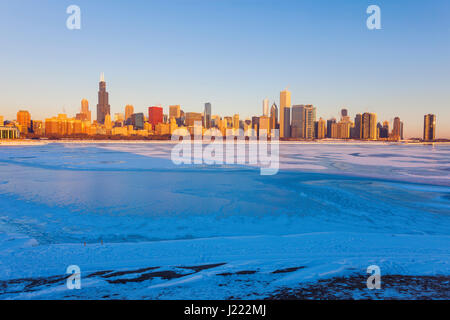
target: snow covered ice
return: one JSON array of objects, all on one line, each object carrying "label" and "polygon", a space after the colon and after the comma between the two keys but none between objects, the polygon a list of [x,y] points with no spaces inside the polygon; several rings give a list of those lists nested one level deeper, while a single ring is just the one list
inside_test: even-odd
[{"label": "snow covered ice", "polygon": [[[380,266],[382,275],[439,276],[450,281],[450,145],[437,145],[286,143],[280,143],[280,172],[273,176],[261,176],[257,168],[250,166],[215,165],[177,166],[170,159],[171,143],[95,143],[50,143],[33,146],[0,146],[0,299],[108,299],[188,299],[267,298],[278,290],[338,277],[356,275],[367,277],[366,268],[374,264]],[[70,264],[81,267],[82,290],[67,290],[65,270]]]}]

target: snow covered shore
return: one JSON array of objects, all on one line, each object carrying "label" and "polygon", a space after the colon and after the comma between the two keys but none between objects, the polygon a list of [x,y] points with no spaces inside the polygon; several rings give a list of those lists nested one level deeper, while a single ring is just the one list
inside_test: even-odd
[{"label": "snow covered shore", "polygon": [[[367,277],[366,270],[369,265],[378,264],[383,276],[428,276],[446,280],[450,275],[450,146],[376,146],[372,145],[324,146],[287,144],[280,149],[282,170],[275,176],[263,177],[251,166],[176,166],[169,159],[170,144],[85,144],[53,144],[0,148],[0,290],[0,299],[110,299],[184,299],[269,298],[277,292],[289,296],[284,290],[344,277]],[[68,265],[77,265],[81,268],[82,290],[68,290],[65,283]],[[433,286],[436,294],[429,297],[439,297],[439,287]],[[385,291],[381,297],[398,296]],[[361,282],[361,290],[367,290]]]}]

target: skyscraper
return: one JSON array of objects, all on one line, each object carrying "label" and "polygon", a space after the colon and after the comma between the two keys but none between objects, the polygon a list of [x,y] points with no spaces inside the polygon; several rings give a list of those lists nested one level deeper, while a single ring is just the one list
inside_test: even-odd
[{"label": "skyscraper", "polygon": [[335,138],[337,137],[337,132],[335,128],[336,134],[336,135],[333,135],[333,125],[336,125],[336,119],[334,118],[327,120],[327,137],[330,138]]},{"label": "skyscraper", "polygon": [[205,103],[204,112],[204,127],[208,129],[211,128],[211,103]]},{"label": "skyscraper", "polygon": [[185,116],[185,120],[186,126],[191,127],[193,127],[196,122],[202,122],[202,118],[203,118],[201,113],[191,112],[186,112]]},{"label": "skyscraper", "polygon": [[370,113],[370,140],[376,140],[378,139],[377,122],[377,114],[373,113]]},{"label": "skyscraper", "polygon": [[305,108],[305,138],[308,139],[314,139],[315,133],[315,128],[314,124],[316,120],[316,108],[311,105],[306,105]]},{"label": "skyscraper", "polygon": [[291,133],[292,137],[299,138],[310,139],[314,139],[315,135],[316,110],[312,105],[311,105],[297,105],[292,107],[292,116]]},{"label": "skyscraper", "polygon": [[104,124],[106,114],[110,114],[109,95],[107,91],[106,90],[106,83],[104,79],[104,75],[102,72],[99,84],[98,100],[97,109],[97,122],[100,124]]},{"label": "skyscraper", "polygon": [[295,105],[290,109],[292,110],[291,129],[291,136],[294,138],[303,138],[306,136],[304,135],[305,129],[305,112],[304,105]]},{"label": "skyscraper", "polygon": [[[134,113],[136,114],[132,114],[130,118],[131,124],[134,128],[136,130],[140,130],[144,129],[144,114],[142,113]],[[154,131],[154,128],[153,129]]]},{"label": "skyscraper", "polygon": [[163,122],[163,108],[160,106],[154,106],[148,108],[148,112],[149,116],[148,121],[152,126],[153,130],[155,130],[156,125]]},{"label": "skyscraper", "polygon": [[240,125],[239,124],[239,114],[235,114],[233,117],[233,129],[239,129]]},{"label": "skyscraper", "polygon": [[170,106],[169,107],[169,119],[173,119],[171,118],[177,119],[181,117],[181,112],[180,105],[172,105]]},{"label": "skyscraper", "polygon": [[400,140],[401,138],[401,122],[399,117],[395,117],[394,120],[393,126],[392,137],[394,140]]},{"label": "skyscraper", "polygon": [[276,104],[274,102],[271,108],[270,115],[270,127],[271,129],[275,129],[277,128],[278,120],[278,108]]},{"label": "skyscraper", "polygon": [[290,138],[291,136],[291,127],[290,122],[291,124],[290,113],[291,109],[290,107],[286,107],[283,109],[284,117],[284,129],[283,127],[284,135],[282,135],[286,138]]},{"label": "skyscraper", "polygon": [[315,137],[318,139],[324,139],[326,136],[326,123],[324,119],[320,118],[316,123]]},{"label": "skyscraper", "polygon": [[[285,90],[280,92],[280,137],[282,138],[286,137],[286,133],[288,133],[287,137],[289,137],[290,129],[290,119],[285,119],[285,114],[290,114],[291,98],[291,93],[286,88]],[[285,109],[289,109],[286,113]]]},{"label": "skyscraper", "polygon": [[133,105],[126,105],[125,108],[125,121],[129,120],[130,119],[132,114],[134,113],[134,109]]},{"label": "skyscraper", "polygon": [[377,134],[377,115],[374,113],[364,113],[362,116],[362,139],[369,140],[377,140],[378,135]]},{"label": "skyscraper", "polygon": [[353,131],[352,138],[355,139],[362,139],[363,137],[362,133],[363,125],[363,119],[362,114],[358,113],[355,117],[355,128],[354,126]]},{"label": "skyscraper", "polygon": [[89,104],[87,99],[82,99],[81,104],[81,108],[80,113],[76,115],[76,119],[80,120],[87,121],[91,122],[91,112],[89,109]]},{"label": "skyscraper", "polygon": [[251,125],[253,129],[257,132],[259,131],[259,117],[255,116],[253,116],[251,120]]},{"label": "skyscraper", "polygon": [[436,139],[436,115],[432,114],[428,114],[424,116],[424,131],[423,140],[426,141],[432,141]]},{"label": "skyscraper", "polygon": [[269,115],[269,99],[264,99],[263,102],[263,116],[264,116],[268,117]]},{"label": "skyscraper", "polygon": [[23,133],[28,133],[29,130],[31,130],[31,116],[29,112],[27,111],[21,110],[17,112],[17,121],[20,127],[19,128],[20,132]]},{"label": "skyscraper", "polygon": [[382,126],[379,127],[379,138],[381,138],[385,139],[389,138],[389,123],[388,121],[384,121]]}]

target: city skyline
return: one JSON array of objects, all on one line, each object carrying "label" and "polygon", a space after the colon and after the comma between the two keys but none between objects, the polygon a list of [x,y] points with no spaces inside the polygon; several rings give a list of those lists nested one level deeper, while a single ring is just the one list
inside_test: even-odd
[{"label": "city skyline", "polygon": [[[437,115],[437,138],[450,138],[450,114],[448,90],[450,86],[449,44],[442,40],[450,22],[440,14],[450,7],[447,1],[432,1],[424,8],[419,1],[410,1],[407,5],[378,1],[383,17],[383,30],[370,31],[365,27],[367,4],[343,0],[339,5],[329,1],[322,1],[321,6],[308,2],[283,1],[276,4],[270,1],[244,2],[237,12],[230,3],[200,1],[188,4],[177,1],[167,4],[160,2],[137,2],[127,6],[117,3],[79,1],[83,19],[81,31],[69,31],[65,26],[67,1],[59,3],[25,7],[15,3],[0,4],[0,23],[5,46],[9,48],[0,54],[4,77],[0,78],[0,86],[4,89],[0,103],[0,114],[11,120],[19,109],[29,110],[34,117],[42,119],[58,113],[79,113],[79,98],[84,97],[91,102],[96,101],[97,92],[91,90],[100,69],[106,72],[113,94],[110,100],[112,114],[121,111],[127,103],[144,112],[148,106],[181,104],[184,109],[201,112],[206,101],[213,103],[216,114],[231,115],[238,113],[244,118],[261,113],[261,101],[266,98],[277,103],[280,88],[288,87],[293,93],[293,104],[312,104],[320,110],[323,118],[338,117],[341,107],[360,113],[376,110],[379,118],[392,122],[397,114],[406,122],[405,137],[422,137],[423,115],[430,112]],[[172,15],[178,24],[170,23]],[[284,50],[272,49],[283,45]],[[104,50],[98,50],[98,41]]]},{"label": "city skyline", "polygon": [[[180,105],[169,105],[165,114],[162,105],[148,107],[148,118],[141,112],[135,112],[134,107],[127,104],[124,109],[125,113],[115,113],[113,118],[108,100],[110,99],[103,71],[100,75],[97,110],[97,120],[91,122],[91,114],[88,99],[82,98],[80,113],[76,113],[76,117],[70,117],[65,113],[42,120],[33,118],[28,110],[18,110],[15,121],[6,120],[10,131],[4,131],[2,135],[11,136],[19,136],[18,132],[25,135],[32,134],[33,138],[44,137],[73,136],[85,137],[94,135],[107,136],[154,136],[159,137],[173,134],[177,128],[184,127],[193,134],[195,125],[201,124],[203,132],[213,127],[219,129],[222,135],[228,135],[228,129],[232,129],[231,134],[236,135],[242,134],[235,130],[242,129],[244,134],[260,136],[261,130],[265,130],[270,135],[273,129],[279,129],[279,138],[309,140],[332,138],[330,139],[382,140],[396,141],[404,140],[404,123],[398,116],[394,117],[392,132],[388,120],[378,122],[377,114],[372,112],[356,113],[353,122],[349,114],[348,109],[344,108],[340,111],[341,116],[339,120],[333,118],[326,120],[321,117],[317,119],[317,108],[312,105],[293,105],[291,99],[291,92],[287,89],[281,90],[279,100],[280,114],[274,101],[269,117],[269,101],[266,97],[263,102],[262,114],[240,119],[239,113],[229,116],[212,114],[212,106],[210,102],[205,103],[203,113],[182,110]],[[428,114],[424,116],[423,141],[435,141],[437,123],[435,114]],[[0,116],[0,127],[4,125],[4,117]],[[253,129],[254,133],[248,130]]]}]

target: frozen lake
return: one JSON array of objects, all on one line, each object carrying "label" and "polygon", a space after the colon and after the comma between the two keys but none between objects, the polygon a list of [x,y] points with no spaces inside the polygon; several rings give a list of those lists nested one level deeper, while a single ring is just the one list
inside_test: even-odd
[{"label": "frozen lake", "polygon": [[[161,143],[123,144],[50,144],[34,146],[0,146],[0,299],[23,298],[49,299],[56,298],[198,298],[202,299],[263,298],[281,288],[338,276],[363,275],[370,264],[379,265],[383,274],[450,276],[450,146],[354,144],[280,144],[280,172],[273,176],[261,176],[258,168],[247,166],[175,166],[169,158],[173,144]],[[82,273],[82,290],[67,290],[64,277],[68,265],[79,265]]]}]

